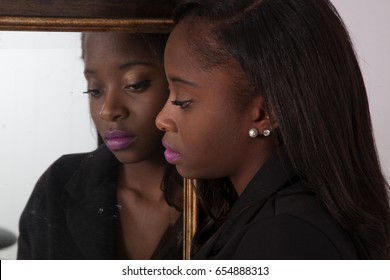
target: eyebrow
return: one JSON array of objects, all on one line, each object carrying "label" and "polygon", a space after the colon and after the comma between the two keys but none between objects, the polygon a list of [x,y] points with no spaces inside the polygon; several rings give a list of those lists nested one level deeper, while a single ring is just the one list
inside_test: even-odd
[{"label": "eyebrow", "polygon": [[[119,67],[118,67],[120,70],[132,68],[136,66],[146,66],[155,67],[155,64],[151,63],[152,62],[140,61],[130,61],[123,64],[119,65]],[[94,70],[86,69],[84,70],[84,74],[94,74],[95,72]]]},{"label": "eyebrow", "polygon": [[154,67],[156,65],[150,62],[142,61],[131,61],[120,65],[119,68],[120,69],[124,69],[131,68],[135,66],[142,65]]},{"label": "eyebrow", "polygon": [[183,79],[179,77],[173,76],[175,77],[169,77],[169,80],[173,82],[174,83],[180,83],[191,86],[191,87],[196,88],[198,87],[198,85],[194,83]]}]

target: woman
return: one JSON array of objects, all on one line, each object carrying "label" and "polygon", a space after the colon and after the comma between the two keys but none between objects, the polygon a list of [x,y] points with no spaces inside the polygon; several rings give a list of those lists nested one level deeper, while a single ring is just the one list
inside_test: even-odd
[{"label": "woman", "polygon": [[163,67],[163,52],[167,35],[155,34],[87,33],[82,36],[83,59],[85,64],[85,77],[87,81],[91,116],[104,144],[91,153],[68,155],[61,157],[45,172],[38,182],[21,218],[18,254],[18,259],[181,259],[181,222],[179,218],[181,210],[181,180],[172,166],[168,165],[164,159],[161,142],[162,132],[157,129],[154,122],[156,116],[163,106],[168,97],[166,80]]},{"label": "woman", "polygon": [[[174,18],[176,25],[168,40],[165,52],[165,67],[170,89],[170,98],[156,119],[157,126],[166,133],[163,139],[167,161],[175,165],[180,175],[189,178],[220,180],[226,196],[223,200],[207,185],[201,185],[198,191],[202,204],[209,209],[210,217],[207,225],[200,229],[194,241],[196,259],[380,259],[389,258],[390,221],[389,204],[387,195],[388,185],[382,173],[374,143],[365,86],[349,36],[336,10],[328,0],[185,0],[178,3]],[[227,215],[214,207],[214,200],[227,209],[234,204]],[[215,232],[205,245],[198,250],[198,243],[204,241],[210,232]],[[218,230],[209,230],[214,224],[224,222]],[[236,203],[234,195],[226,195],[233,190],[238,197]]]}]

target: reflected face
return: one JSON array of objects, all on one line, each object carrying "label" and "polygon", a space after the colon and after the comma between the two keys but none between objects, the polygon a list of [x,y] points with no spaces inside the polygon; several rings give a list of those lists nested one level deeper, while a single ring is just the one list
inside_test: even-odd
[{"label": "reflected face", "polygon": [[161,159],[163,148],[161,144],[162,133],[155,127],[155,117],[163,106],[168,96],[166,89],[167,84],[163,67],[149,49],[145,42],[138,37],[127,34],[113,33],[87,33],[84,42],[83,54],[85,66],[84,74],[88,84],[88,93],[90,97],[90,110],[92,118],[97,129],[107,146],[115,155],[121,163],[134,163],[156,158]]},{"label": "reflected face", "polygon": [[165,50],[165,68],[170,90],[169,99],[156,119],[156,123],[159,128],[166,132],[163,141],[166,148],[165,157],[170,163],[175,164],[179,173],[186,178],[199,178],[204,179],[235,176],[245,158],[246,146],[248,139],[248,126],[243,124],[248,117],[246,113],[238,113],[232,97],[235,88],[229,68],[218,67],[206,70],[199,62],[198,54],[192,51],[188,44],[194,29],[188,28],[185,22],[177,25],[171,34]]}]

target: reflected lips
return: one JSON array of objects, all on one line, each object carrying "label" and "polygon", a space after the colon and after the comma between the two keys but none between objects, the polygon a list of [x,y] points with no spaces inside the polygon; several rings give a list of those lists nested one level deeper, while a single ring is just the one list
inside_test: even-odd
[{"label": "reflected lips", "polygon": [[179,158],[179,153],[176,152],[170,148],[167,144],[163,142],[163,144],[166,149],[164,153],[165,159],[166,159],[168,163],[172,164],[176,164]]},{"label": "reflected lips", "polygon": [[104,134],[104,139],[105,137],[107,147],[111,150],[121,150],[126,148],[134,141],[135,137],[131,135],[124,131],[116,130],[112,131],[106,131]]}]

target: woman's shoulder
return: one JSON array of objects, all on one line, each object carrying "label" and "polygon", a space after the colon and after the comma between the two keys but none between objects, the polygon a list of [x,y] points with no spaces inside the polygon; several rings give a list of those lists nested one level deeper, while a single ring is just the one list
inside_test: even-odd
[{"label": "woman's shoulder", "polygon": [[274,212],[274,217],[284,216],[288,216],[300,221],[322,232],[326,235],[335,235],[339,236],[345,233],[335,219],[322,203],[318,196],[313,192],[308,184],[303,180],[298,183],[276,194],[273,204]]},{"label": "woman's shoulder", "polygon": [[[330,213],[324,207],[315,193],[311,192],[309,187],[303,181],[298,184],[283,190],[267,201],[258,214],[251,222],[243,239],[241,244],[257,244],[256,248],[262,248],[262,252],[269,252],[273,251],[276,255],[269,255],[268,258],[276,258],[282,254],[285,259],[353,259],[358,257],[351,238],[341,227]],[[247,252],[251,250],[248,245]]]},{"label": "woman's shoulder", "polygon": [[234,259],[342,259],[344,258],[337,245],[331,240],[327,234],[305,221],[293,216],[284,214],[264,219],[260,222],[254,223],[249,226],[241,239],[238,247],[234,254]]},{"label": "woman's shoulder", "polygon": [[63,191],[63,189],[70,179],[82,169],[87,167],[91,161],[94,161],[95,155],[102,152],[100,147],[95,150],[90,152],[69,154],[63,155],[53,162],[40,177],[37,182],[34,189],[33,194],[39,196],[43,194],[49,195],[55,195],[58,193]]},{"label": "woman's shoulder", "polygon": [[105,145],[101,145],[101,146],[94,150],[90,152],[81,153],[65,154],[60,157],[50,165],[43,175],[43,176],[54,175],[57,180],[61,180],[67,177],[77,170],[97,161],[101,161],[103,162],[107,159],[113,157],[111,152],[107,149]]},{"label": "woman's shoulder", "polygon": [[58,181],[61,181],[70,176],[84,164],[89,158],[93,157],[94,152],[81,153],[69,154],[63,155],[53,162],[43,174],[40,180],[45,178],[49,178],[54,179]]}]

